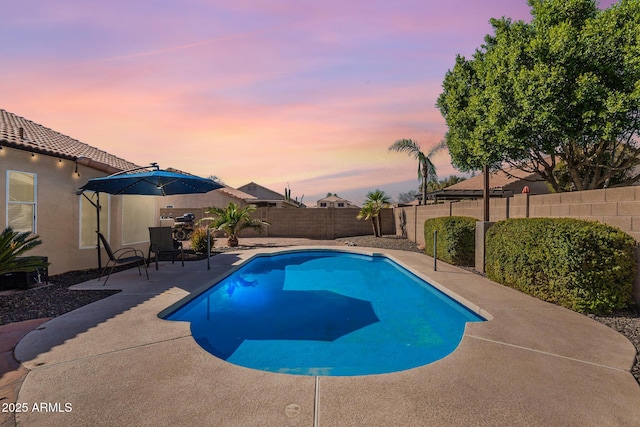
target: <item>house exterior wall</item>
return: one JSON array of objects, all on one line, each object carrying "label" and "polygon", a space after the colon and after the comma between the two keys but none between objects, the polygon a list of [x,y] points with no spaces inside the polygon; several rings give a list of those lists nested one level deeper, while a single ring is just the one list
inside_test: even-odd
[{"label": "house exterior wall", "polygon": [[248,204],[243,200],[218,190],[215,190],[210,192],[202,194],[177,195],[161,197],[158,198],[159,207],[169,209],[167,206],[172,206],[176,209],[187,209],[186,212],[190,212],[188,209],[189,207],[194,208],[223,207],[227,206],[231,202],[237,204],[243,207]]},{"label": "house exterior wall", "polygon": [[[36,231],[43,243],[25,255],[46,256],[50,263],[49,274],[53,275],[73,270],[79,270],[97,267],[97,252],[95,248],[80,248],[80,197],[76,192],[88,179],[106,174],[78,164],[79,177],[75,172],[76,162],[42,154],[33,155],[29,152],[3,146],[0,152],[0,219],[3,230],[7,225],[7,169],[36,174],[37,179],[36,198]],[[109,230],[102,230],[109,240],[114,249],[122,247],[122,206],[121,197],[111,197],[111,201],[109,214],[111,222]],[[133,246],[146,252],[149,243],[140,243]],[[107,257],[103,250],[102,261],[106,264]],[[106,215],[107,211],[100,214]]]},{"label": "house exterior wall", "polygon": [[513,191],[514,194],[521,194],[525,186],[529,188],[531,194],[550,194],[549,186],[546,181],[528,181],[520,180],[516,182],[505,186],[504,189]]},{"label": "house exterior wall", "polygon": [[340,209],[349,208],[350,202],[347,200],[343,199],[337,200],[333,200],[321,199],[316,202],[316,207],[319,208],[338,208]]}]

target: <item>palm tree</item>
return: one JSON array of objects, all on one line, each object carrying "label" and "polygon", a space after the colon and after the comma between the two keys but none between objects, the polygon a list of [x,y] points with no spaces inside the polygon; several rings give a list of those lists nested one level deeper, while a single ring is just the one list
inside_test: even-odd
[{"label": "palm tree", "polygon": [[381,209],[388,207],[390,203],[390,198],[386,195],[384,191],[377,189],[375,191],[367,193],[367,202],[372,204],[374,208],[378,229],[378,234],[379,238],[382,234],[381,213]]},{"label": "palm tree", "polygon": [[228,238],[228,246],[233,247],[238,247],[238,233],[244,229],[251,228],[261,231],[263,226],[271,225],[268,222],[251,218],[251,214],[258,208],[254,205],[248,205],[243,208],[231,201],[226,208],[211,207],[204,212],[215,216],[201,219],[200,221],[213,221],[208,226],[217,231],[224,231]]},{"label": "palm tree", "polygon": [[377,237],[378,235],[377,224],[374,213],[375,209],[371,203],[365,203],[361,208],[356,218],[358,219],[371,220],[373,229],[374,236]]},{"label": "palm tree", "polygon": [[389,205],[390,199],[382,190],[377,189],[374,191],[367,193],[367,198],[356,219],[364,219],[366,220],[371,219],[373,224],[374,236],[379,238],[382,234],[381,221],[380,214],[381,210]]},{"label": "palm tree", "polygon": [[446,142],[443,140],[435,146],[426,154],[421,151],[418,142],[410,139],[402,139],[397,141],[389,147],[388,151],[405,152],[415,157],[418,161],[418,179],[422,179],[421,191],[422,189],[422,204],[426,204],[426,198],[428,182],[437,181],[436,168],[431,159],[435,154],[446,147]]},{"label": "palm tree", "polygon": [[29,232],[16,232],[10,227],[6,227],[0,235],[0,275],[8,273],[19,272],[31,272],[37,269],[45,267],[50,264],[40,258],[26,257],[19,258],[24,252],[28,251],[41,244],[42,242],[37,235],[31,236]]}]

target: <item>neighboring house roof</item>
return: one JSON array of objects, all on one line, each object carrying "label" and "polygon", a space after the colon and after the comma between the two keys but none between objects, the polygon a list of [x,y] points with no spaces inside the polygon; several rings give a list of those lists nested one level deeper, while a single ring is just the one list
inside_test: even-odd
[{"label": "neighboring house roof", "polygon": [[256,200],[256,197],[254,196],[239,190],[232,188],[233,187],[224,186],[224,187],[217,190],[224,193],[236,198],[249,202],[252,200]]},{"label": "neighboring house roof", "polygon": [[285,198],[283,194],[277,192],[253,182],[251,182],[242,186],[238,187],[238,190],[242,191],[251,195],[259,199],[272,200],[284,200]]},{"label": "neighboring house roof", "polygon": [[[521,192],[525,186],[529,187],[532,194],[544,194],[549,192],[548,188],[543,180],[538,173],[525,172],[514,167],[510,167],[503,170],[499,170],[489,173],[489,197],[510,197]],[[427,194],[427,199],[470,199],[483,198],[484,174],[480,174],[448,187]]]},{"label": "neighboring house roof", "polygon": [[114,173],[119,171],[132,169],[140,166],[133,163],[48,128],[0,108],[0,144],[9,147],[77,161],[79,163],[107,173]]},{"label": "neighboring house roof", "polygon": [[291,207],[305,207],[302,203],[292,200],[287,200],[284,195],[254,182],[251,182],[242,186],[238,187],[238,190],[253,196],[253,200],[248,202],[260,205],[272,205],[276,204],[280,206],[284,204],[288,205]]},{"label": "neighboring house roof", "polygon": [[[499,170],[494,172],[490,172],[489,177],[489,187],[492,189],[504,189],[515,184],[524,181],[522,180],[533,182],[541,180],[537,173],[533,173],[525,172],[515,168],[511,167],[504,170]],[[446,189],[455,190],[483,190],[483,180],[484,174],[480,174],[448,187]]]}]

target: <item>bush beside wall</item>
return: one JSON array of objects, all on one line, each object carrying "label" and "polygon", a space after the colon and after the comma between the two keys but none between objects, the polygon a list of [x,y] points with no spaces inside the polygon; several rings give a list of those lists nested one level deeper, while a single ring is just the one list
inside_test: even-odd
[{"label": "bush beside wall", "polygon": [[617,228],[596,222],[565,218],[523,218],[500,221],[489,229],[486,238],[486,273],[490,279],[542,299],[579,312],[606,313],[627,307],[632,301],[632,288],[637,266],[634,257],[635,239]]},{"label": "bush beside wall", "polygon": [[449,217],[441,217],[426,220],[424,224],[425,250],[427,255],[433,256],[434,236],[434,230],[437,230],[437,258],[450,264],[464,266],[473,266],[475,263],[475,226],[477,219],[472,217],[453,216]]},{"label": "bush beside wall", "polygon": [[[194,229],[194,230],[190,238],[191,245],[191,249],[198,253],[207,253],[207,229],[204,227],[198,227]],[[214,244],[214,232],[212,229],[210,232],[210,244],[212,248]]]}]

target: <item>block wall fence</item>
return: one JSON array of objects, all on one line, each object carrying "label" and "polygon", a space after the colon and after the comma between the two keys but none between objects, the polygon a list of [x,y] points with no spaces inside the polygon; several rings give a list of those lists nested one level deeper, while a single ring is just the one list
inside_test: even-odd
[{"label": "block wall fence", "polygon": [[[636,241],[636,261],[640,267],[640,186],[627,187],[538,195],[517,194],[513,198],[497,199],[490,199],[490,221],[494,222],[508,218],[543,217],[567,217],[601,222],[618,228],[632,236]],[[484,216],[482,199],[475,201],[456,201],[433,205],[403,207],[394,209],[396,224],[396,233],[420,244],[424,244],[423,224],[426,219],[444,216],[467,216],[482,220]],[[640,268],[634,282],[634,298],[640,305]]]},{"label": "block wall fence", "polygon": [[[566,217],[597,221],[617,227],[631,235],[640,244],[640,187],[628,187],[539,195],[518,194],[511,198],[490,199],[490,221],[498,221],[508,218],[543,217]],[[404,236],[420,244],[424,244],[423,225],[426,219],[444,216],[467,216],[482,220],[483,216],[483,200],[456,201],[433,205],[394,208],[396,219],[396,234]]]},{"label": "block wall fence", "polygon": [[[360,220],[356,219],[360,209],[354,208],[319,208],[297,209],[275,208],[258,208],[251,217],[270,222],[270,226],[264,228],[262,233],[249,229],[244,230],[240,233],[240,237],[290,237],[329,240],[336,238],[363,235],[373,235],[373,230],[371,220]],[[160,208],[160,225],[173,226],[173,220],[168,218],[174,218],[189,212],[194,214],[197,220],[207,216],[204,212],[207,208],[182,208],[176,209]],[[381,214],[383,234],[395,234],[396,230],[393,209],[384,209]]]},{"label": "block wall fence", "polygon": [[[617,227],[631,235],[636,241],[640,243],[640,186],[540,195],[530,195],[518,194],[511,198],[490,199],[490,221],[499,221],[507,218],[542,217],[568,217],[598,221]],[[372,234],[371,221],[356,220],[359,208],[312,208],[304,209],[258,208],[253,216],[272,223],[261,235],[265,237],[296,237],[318,239],[331,239],[350,236]],[[483,200],[465,200],[422,206],[412,206],[382,210],[383,234],[394,234],[403,236],[420,244],[424,244],[423,225],[426,219],[444,216],[468,216],[481,220],[483,216]],[[161,208],[160,217],[176,217],[188,212],[193,212],[198,220],[203,217],[206,208]],[[258,232],[251,230],[244,230],[240,236],[261,236]],[[171,225],[174,221],[166,219],[166,225]],[[160,223],[164,224],[165,220],[160,219]]]}]

